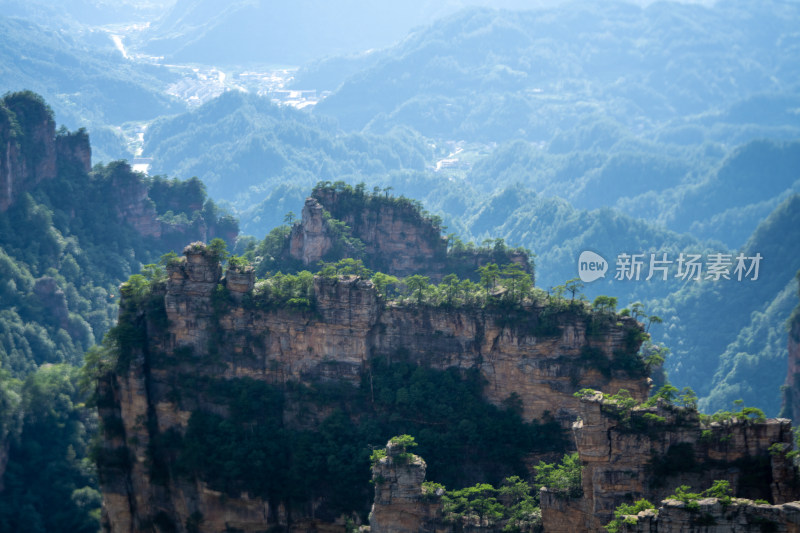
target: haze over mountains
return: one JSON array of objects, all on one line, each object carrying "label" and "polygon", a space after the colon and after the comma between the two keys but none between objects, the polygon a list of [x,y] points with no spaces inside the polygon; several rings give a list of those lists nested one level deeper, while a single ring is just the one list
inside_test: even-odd
[{"label": "haze over mountains", "polygon": [[[786,321],[795,304],[800,253],[800,3],[785,1],[649,2],[504,2],[495,9],[451,2],[294,2],[182,0],[159,2],[80,0],[59,3],[0,1],[0,86],[4,91],[34,90],[53,107],[58,124],[89,129],[95,162],[143,157],[151,174],[202,180],[210,197],[240,218],[242,233],[260,240],[290,212],[299,214],[309,190],[316,182],[341,180],[415,198],[463,240],[502,239],[536,253],[536,285],[550,290],[577,276],[577,256],[592,249],[612,263],[605,278],[584,287],[588,299],[604,294],[618,297],[620,307],[639,301],[665,321],[650,331],[672,351],[665,364],[673,384],[695,388],[706,411],[728,408],[736,398],[777,415],[786,367]],[[681,253],[738,254],[764,256],[758,281],[615,281],[614,262],[620,253],[665,254],[675,260]],[[106,303],[83,304],[77,293],[90,286],[76,271],[55,280],[68,295],[74,324],[91,324],[96,331],[69,350],[70,357],[108,326]],[[0,244],[28,298],[44,258],[21,258],[18,242],[3,234]],[[0,319],[14,335],[15,354],[24,353],[25,319],[6,313]],[[44,342],[43,355],[13,366],[18,376],[56,358],[57,349]],[[103,318],[78,317],[82,305],[87,314],[103,307]],[[0,368],[10,369],[10,351],[0,352]],[[160,208],[158,216],[179,218],[182,213]],[[55,226],[66,228],[64,207]],[[197,209],[183,209],[187,223]],[[41,197],[24,212],[37,212]],[[133,261],[124,249],[112,254]],[[47,232],[46,215],[36,231]],[[216,207],[204,216],[216,220]],[[57,327],[46,338],[57,339]]]},{"label": "haze over mountains", "polygon": [[[57,125],[88,130],[94,171],[53,164],[54,180],[7,193],[20,200],[0,215],[0,453],[5,437],[14,440],[0,510],[0,529],[13,530],[21,508],[45,530],[97,531],[100,497],[88,453],[97,418],[84,404],[78,370],[84,351],[107,331],[115,318],[118,284],[161,254],[197,239],[224,234],[232,251],[269,250],[270,238],[290,232],[283,222],[298,217],[311,188],[319,181],[365,183],[365,190],[416,198],[457,237],[478,242],[497,239],[533,251],[537,286],[556,294],[577,274],[577,256],[588,249],[610,262],[606,276],[583,287],[584,297],[615,296],[621,309],[638,301],[664,321],[649,328],[654,340],[670,349],[664,366],[673,385],[694,387],[704,412],[728,409],[737,398],[777,416],[787,367],[787,319],[797,304],[800,231],[800,6],[794,1],[640,2],[467,2],[463,0],[391,2],[303,0],[299,2],[180,0],[67,0],[63,2],[0,0],[0,86],[3,92],[34,90],[53,108]],[[688,280],[677,277],[674,262],[668,279],[615,280],[617,258],[622,253],[677,257],[684,254],[762,255],[758,280]],[[35,115],[55,130],[42,103],[27,93],[0,102],[3,150],[34,165],[41,153],[18,148],[37,136],[28,119]],[[157,179],[135,174],[117,158],[134,160]],[[46,135],[85,141],[83,132]],[[234,241],[236,223],[227,213],[238,216],[242,235]],[[59,424],[59,435],[48,434],[48,424]],[[47,479],[63,481],[50,491]]]},{"label": "haze over mountains", "polygon": [[[800,130],[795,31],[798,9],[795,4],[776,2],[755,7],[739,1],[713,7],[677,4],[630,5],[581,3],[522,12],[469,9],[422,27],[394,46],[363,56],[324,59],[299,70],[291,87],[334,91],[307,114],[281,110],[262,98],[230,94],[184,115],[154,121],[144,144],[143,155],[153,157],[152,171],[185,178],[199,175],[214,196],[228,201],[241,214],[244,231],[260,236],[281,222],[287,209],[298,213],[307,188],[320,179],[362,181],[421,199],[462,237],[476,239],[503,237],[538,253],[540,286],[555,286],[574,275],[575,259],[582,249],[594,249],[611,258],[624,251],[661,252],[733,252],[742,247],[767,216],[800,189]],[[717,368],[725,353],[751,318],[753,310],[773,316],[770,346],[782,346],[782,324],[791,307],[783,297],[792,294],[794,261],[775,261],[774,286],[754,290],[734,312],[738,317],[708,344],[702,320],[688,320],[664,298],[680,288],[678,281],[635,284],[605,279],[586,288],[587,295],[614,294],[623,302],[641,300],[664,313],[667,325],[653,332],[676,352],[667,365],[678,385],[693,385],[711,410],[724,407],[739,396],[777,413],[782,371],[767,364],[770,395],[759,393],[761,381],[743,388],[730,385],[730,373],[719,369],[726,395],[700,375]],[[789,243],[796,238],[789,223],[770,226]],[[764,352],[764,340],[741,353]],[[735,298],[741,288],[731,284],[728,296]],[[691,285],[678,294],[698,291]]]}]

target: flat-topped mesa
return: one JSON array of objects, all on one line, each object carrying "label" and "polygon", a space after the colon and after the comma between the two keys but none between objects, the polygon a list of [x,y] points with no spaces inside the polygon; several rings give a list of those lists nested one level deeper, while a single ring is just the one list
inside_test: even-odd
[{"label": "flat-topped mesa", "polygon": [[549,532],[597,532],[613,518],[613,511],[621,504],[644,498],[656,503],[672,494],[679,485],[687,485],[700,491],[711,486],[715,480],[727,480],[736,496],[770,501],[781,504],[799,497],[795,470],[787,453],[792,447],[793,438],[790,421],[785,419],[747,420],[735,418],[703,425],[696,410],[674,405],[661,400],[653,407],[625,407],[598,394],[581,397],[580,418],[572,426],[582,467],[583,498],[568,500],[544,492],[541,501],[544,527]]},{"label": "flat-topped mesa", "polygon": [[[202,513],[205,531],[222,531],[228,523],[243,531],[257,531],[293,523],[291,530],[303,532],[298,522],[336,521],[322,501],[295,502],[292,510],[263,496],[236,492],[236,484],[223,495],[219,483],[198,470],[192,476],[153,470],[153,464],[169,464],[180,451],[163,446],[216,417],[231,417],[231,405],[245,399],[266,400],[272,396],[244,392],[266,390],[280,398],[279,422],[289,431],[309,431],[331,416],[337,401],[360,396],[365,412],[375,409],[371,378],[395,363],[479,379],[483,400],[502,408],[517,398],[522,421],[557,419],[566,428],[579,414],[580,400],[572,394],[585,386],[613,391],[627,388],[638,401],[645,401],[649,387],[644,367],[631,369],[642,339],[642,326],[630,317],[597,315],[582,305],[505,307],[492,305],[452,307],[385,301],[370,281],[353,276],[276,276],[256,282],[249,267],[231,266],[223,277],[217,255],[201,242],[185,248],[185,257],[167,264],[167,282],[154,285],[139,306],[119,315],[131,352],[124,367],[120,366],[103,379],[105,389],[114,391],[104,412],[112,422],[103,438],[110,461],[99,465],[106,506],[106,523],[111,531],[138,531],[136,524],[148,524],[165,512],[173,524],[183,524]],[[308,402],[303,391],[345,391],[333,404]],[[243,391],[228,398],[226,387]],[[110,477],[124,477],[124,482],[110,482]]]},{"label": "flat-topped mesa", "polygon": [[[623,359],[637,356],[642,326],[627,316],[608,321],[600,335],[589,329],[590,318],[575,309],[561,311],[547,318],[552,322],[546,329],[541,324],[547,309],[535,307],[520,309],[386,305],[371,281],[352,276],[329,278],[318,276],[313,281],[313,312],[301,313],[286,307],[259,310],[251,270],[229,270],[222,279],[219,263],[202,243],[194,243],[184,250],[186,259],[169,266],[165,305],[169,321],[170,347],[191,346],[197,355],[206,354],[212,330],[218,344],[233,347],[234,353],[249,353],[258,360],[268,361],[267,368],[259,371],[261,379],[306,382],[326,375],[360,385],[360,374],[374,356],[392,359],[399,351],[418,364],[444,370],[448,368],[479,369],[489,385],[484,389],[488,400],[499,406],[511,395],[520,396],[525,420],[540,419],[547,412],[568,427],[577,416],[580,402],[572,393],[586,385],[614,392],[626,388],[639,401],[646,399],[650,385],[644,373],[628,374]],[[219,283],[233,299],[223,303],[225,308],[215,310],[213,299]],[[228,364],[231,372],[250,375],[252,371],[238,368],[252,363],[234,359]],[[255,338],[264,339],[258,344],[250,340]]]},{"label": "flat-topped mesa", "polygon": [[526,251],[511,249],[503,245],[480,249],[471,247],[448,251],[448,240],[441,235],[441,226],[438,217],[426,216],[418,203],[403,197],[366,193],[358,187],[320,185],[315,188],[303,207],[301,221],[293,226],[285,253],[286,257],[300,262],[304,265],[315,265],[319,260],[334,261],[347,257],[362,258],[368,268],[401,277],[420,273],[437,281],[451,272],[463,277],[474,277],[477,268],[492,262],[503,264],[512,262],[520,264],[526,272],[533,273]]}]

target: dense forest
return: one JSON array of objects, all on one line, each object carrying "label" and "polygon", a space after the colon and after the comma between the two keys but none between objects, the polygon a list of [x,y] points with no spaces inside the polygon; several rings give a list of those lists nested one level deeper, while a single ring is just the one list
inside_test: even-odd
[{"label": "dense forest", "polygon": [[[311,188],[319,182],[341,182],[386,196],[414,198],[433,216],[452,247],[474,242],[489,248],[499,241],[531,251],[537,289],[558,298],[572,280],[576,298],[616,297],[619,307],[658,317],[649,332],[672,385],[695,389],[701,411],[714,413],[741,399],[773,416],[779,412],[787,358],[787,321],[797,304],[800,237],[800,168],[798,5],[792,2],[640,3],[582,1],[529,8],[509,0],[502,9],[420,5],[418,12],[383,21],[381,34],[354,31],[337,45],[334,29],[365,27],[372,9],[356,1],[350,7],[365,18],[321,11],[309,23],[326,46],[312,41],[295,16],[264,2],[233,2],[221,13],[205,0],[49,3],[7,0],[0,21],[0,89],[0,139],[25,146],[23,157],[39,157],[27,120],[36,116],[68,126],[52,133],[53,142],[92,142],[91,171],[59,163],[56,176],[21,191],[0,215],[0,441],[9,443],[0,514],[0,530],[96,531],[100,502],[90,444],[98,424],[79,365],[117,320],[120,283],[139,272],[153,276],[163,255],[196,240],[227,239],[230,250],[257,263],[258,275],[275,274],[278,263],[254,261],[279,251]],[[763,256],[759,279],[686,281],[672,264],[667,279],[625,280],[616,278],[616,259],[623,253],[678,257],[682,254]],[[179,99],[167,89],[189,73],[212,67],[234,73],[263,71],[296,64],[282,89],[315,89],[319,103],[298,110],[280,100],[273,88],[250,92],[238,86],[203,104]],[[610,262],[605,278],[576,287],[578,255],[589,249]],[[385,388],[396,392],[401,380],[420,380],[420,387],[474,387],[442,376],[413,376],[386,376]],[[211,415],[195,420],[194,430],[225,431]],[[147,177],[120,160],[152,157]],[[270,14],[286,34],[265,32],[258,19]],[[370,427],[359,438],[386,439],[390,428]],[[446,296],[426,286],[418,292],[439,302]],[[123,36],[128,55],[115,48],[110,35]],[[513,412],[481,412],[484,418],[506,416],[514,425]],[[437,457],[433,446],[421,440],[425,457]],[[443,473],[446,482],[472,482]],[[213,45],[221,36],[229,46]]]},{"label": "dense forest", "polygon": [[[98,531],[100,499],[95,470],[89,455],[91,442],[97,431],[97,415],[87,404],[89,387],[79,370],[85,352],[101,340],[116,321],[120,283],[169,251],[182,248],[185,240],[219,237],[235,238],[238,228],[236,220],[218,209],[197,179],[184,182],[157,177],[148,178],[133,172],[125,161],[96,166],[88,173],[69,161],[60,161],[54,177],[15,197],[11,206],[0,214],[0,438],[4,455],[3,496],[0,506],[0,529],[7,531]],[[84,132],[72,134],[63,129],[48,140],[27,135],[40,124],[53,123],[52,111],[39,96],[29,92],[6,94],[0,102],[0,111],[9,123],[28,161],[35,161],[58,136],[89,144]],[[143,234],[142,229],[123,217],[139,209],[163,230],[159,236]]]}]

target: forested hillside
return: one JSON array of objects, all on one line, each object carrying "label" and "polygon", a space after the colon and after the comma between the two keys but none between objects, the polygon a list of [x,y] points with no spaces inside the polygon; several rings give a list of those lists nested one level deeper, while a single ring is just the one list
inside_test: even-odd
[{"label": "forested hillside", "polygon": [[[17,152],[24,163],[17,167],[5,164],[0,179],[4,190],[14,191],[7,209],[0,211],[0,471],[4,487],[0,507],[0,531],[97,531],[100,500],[94,468],[89,456],[91,439],[97,429],[95,412],[87,408],[86,384],[81,385],[79,370],[85,352],[102,338],[116,320],[120,283],[171,250],[180,250],[187,241],[220,236],[235,240],[237,222],[217,209],[198,180],[181,182],[133,173],[126,162],[98,165],[88,173],[89,141],[85,132],[55,131],[52,110],[34,93],[13,93],[0,100],[3,129],[15,142],[3,143],[2,160],[12,162]],[[41,168],[49,153],[54,154],[52,176],[25,190],[16,168]]]},{"label": "forested hillside", "polygon": [[95,139],[95,158],[104,161],[131,156],[119,131],[112,127],[129,121],[150,120],[160,115],[178,112],[184,106],[163,92],[172,74],[160,67],[122,62],[119,53],[110,47],[99,47],[85,35],[44,28],[27,20],[6,16],[0,13],[0,65],[0,86],[2,92],[32,90],[44,96],[55,110],[59,122],[71,128],[89,127]]},{"label": "forested hillside", "polygon": [[672,379],[678,383],[689,383],[700,395],[702,408],[711,412],[729,407],[732,401],[740,398],[763,409],[771,414],[777,414],[780,409],[780,387],[784,380],[787,356],[787,332],[785,324],[795,304],[794,297],[796,287],[795,274],[800,267],[800,257],[796,252],[800,243],[800,195],[793,195],[781,204],[756,230],[741,250],[747,257],[759,253],[765,258],[757,282],[737,282],[690,284],[656,304],[656,312],[666,319],[662,340],[674,350],[668,364]]},{"label": "forested hillside", "polygon": [[[323,57],[355,53],[386,47],[404,38],[409,30],[474,3],[463,0],[449,0],[445,2],[431,2],[424,0],[410,0],[401,3],[352,0],[342,3],[333,3],[304,0],[288,3],[272,2],[265,0],[238,0],[227,2],[223,10],[214,0],[177,0],[169,11],[141,36],[141,48],[149,53],[166,56],[170,61],[188,61],[209,64],[240,64],[247,63],[299,65]],[[525,0],[494,0],[492,6],[526,8]]]},{"label": "forested hillside", "polygon": [[[148,130],[144,154],[154,159],[151,172],[164,173],[184,179],[197,175],[205,183],[213,197],[230,201],[240,208],[249,208],[282,184],[308,189],[323,177],[349,177],[353,180],[378,181],[395,170],[404,169],[422,170],[433,155],[430,147],[420,135],[407,128],[399,128],[387,134],[377,135],[356,133],[341,135],[333,120],[273,104],[266,98],[231,91],[192,112],[155,121]],[[273,213],[273,217],[249,230],[263,234],[282,221],[283,213]]]}]

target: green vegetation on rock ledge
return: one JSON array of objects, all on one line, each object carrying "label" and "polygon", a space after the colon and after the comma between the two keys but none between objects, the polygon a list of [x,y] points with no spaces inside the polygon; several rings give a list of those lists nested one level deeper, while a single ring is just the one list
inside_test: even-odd
[{"label": "green vegetation on rock ledge", "polygon": [[[447,491],[441,496],[445,521],[459,523],[470,523],[477,519],[478,523],[490,526],[504,524],[502,532],[536,531],[541,525],[541,512],[537,504],[538,496],[529,484],[518,476],[512,476],[503,480],[498,489],[487,483],[481,483],[455,491]],[[429,492],[440,488],[433,484],[428,487]]]},{"label": "green vegetation on rock ledge", "polygon": [[[169,476],[197,477],[234,498],[244,491],[276,504],[282,502],[294,507],[323,496],[334,516],[356,510],[367,513],[372,488],[368,482],[371,457],[376,460],[369,443],[385,441],[398,431],[417,436],[418,447],[414,450],[427,459],[429,476],[458,488],[482,479],[497,483],[510,475],[525,475],[523,460],[528,453],[561,450],[566,444],[559,425],[553,421],[526,423],[520,417],[520,404],[512,397],[502,409],[489,404],[482,396],[483,383],[476,371],[435,370],[396,360],[391,363],[373,359],[370,372],[363,375],[361,388],[321,384],[311,387],[288,383],[283,388],[246,378],[229,380],[183,374],[179,404],[193,409],[185,435],[170,431],[157,437],[152,454],[167,459],[153,465],[153,479],[164,479]],[[285,424],[287,402],[300,405],[300,410],[318,410],[324,406],[333,410],[311,430]],[[227,417],[194,406],[201,399],[226,406]]]},{"label": "green vegetation on rock ledge", "polygon": [[615,518],[604,527],[608,533],[618,533],[623,524],[634,525],[637,523],[636,515],[640,512],[652,509],[655,510],[655,506],[646,499],[642,499],[630,504],[621,504],[614,512]]}]

